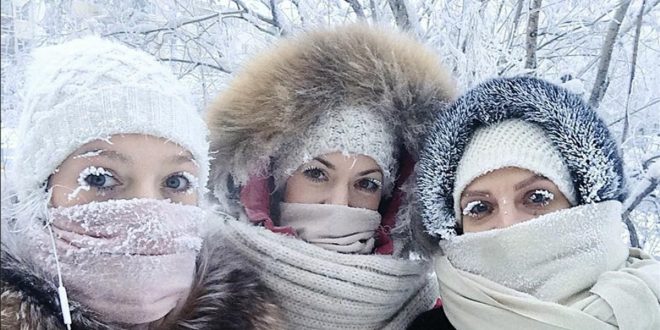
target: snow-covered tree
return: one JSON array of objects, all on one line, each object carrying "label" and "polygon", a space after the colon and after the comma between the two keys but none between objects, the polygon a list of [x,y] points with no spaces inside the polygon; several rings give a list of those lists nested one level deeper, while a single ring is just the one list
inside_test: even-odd
[{"label": "snow-covered tree", "polygon": [[[68,0],[2,0],[2,127],[10,129],[15,126],[22,64],[28,51],[40,45],[54,43],[88,34],[99,34],[147,51],[168,64],[192,89],[201,111],[226,84],[243,61],[265,49],[276,39],[294,34],[304,29],[362,20],[401,28],[408,31],[435,49],[456,78],[462,90],[490,77],[531,74],[559,83],[579,94],[594,105],[621,141],[631,192],[625,208],[632,242],[660,256],[660,208],[658,183],[660,170],[660,67],[656,62],[660,54],[660,0],[621,0],[599,1],[561,0],[501,0],[495,1],[459,0],[324,0],[320,1],[302,0],[136,0],[132,1]],[[12,149],[11,134],[3,134],[3,163],[6,159],[6,149]]]}]

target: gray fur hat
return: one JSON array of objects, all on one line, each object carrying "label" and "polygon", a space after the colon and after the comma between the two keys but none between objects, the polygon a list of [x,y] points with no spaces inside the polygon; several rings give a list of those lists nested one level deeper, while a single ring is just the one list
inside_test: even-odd
[{"label": "gray fur hat", "polygon": [[516,119],[535,125],[543,131],[567,166],[574,189],[577,205],[612,200],[623,201],[627,193],[622,159],[618,146],[607,126],[594,110],[578,96],[560,87],[540,79],[529,77],[516,77],[494,79],[483,83],[470,90],[453,103],[446,111],[438,113],[420,152],[420,160],[416,169],[416,199],[419,203],[424,231],[435,238],[446,239],[458,234],[453,195],[456,179],[457,168],[474,134],[479,128],[500,123],[507,120]]}]

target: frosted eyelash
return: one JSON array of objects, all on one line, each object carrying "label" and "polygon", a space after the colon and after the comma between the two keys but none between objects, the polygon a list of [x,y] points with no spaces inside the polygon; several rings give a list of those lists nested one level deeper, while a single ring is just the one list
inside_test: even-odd
[{"label": "frosted eyelash", "polygon": [[199,186],[199,179],[194,175],[188,172],[184,171],[179,173],[181,175],[189,182],[190,186],[184,193],[191,194],[197,190]]},{"label": "frosted eyelash", "polygon": [[317,170],[322,171],[322,169],[318,167],[313,165],[308,165],[310,166],[305,167],[303,171],[301,172],[306,172],[310,170]]},{"label": "frosted eyelash", "polygon": [[382,181],[374,178],[365,178],[378,186],[378,188],[381,188],[382,186]]},{"label": "frosted eyelash", "polygon": [[467,203],[465,207],[463,209],[461,213],[465,216],[468,216],[472,214],[471,211],[474,207],[482,203],[481,201],[472,201],[468,203]]},{"label": "frosted eyelash", "polygon": [[544,189],[538,189],[534,191],[533,194],[537,194],[541,195],[545,197],[545,201],[543,203],[544,206],[548,205],[551,201],[553,201],[555,197],[554,193]]},{"label": "frosted eyelash", "polygon": [[90,166],[81,171],[77,180],[78,186],[72,193],[68,194],[68,200],[72,200],[77,197],[77,196],[82,190],[88,191],[92,188],[85,179],[90,175],[95,175],[97,176],[102,175],[106,175],[110,177],[113,177],[112,173],[101,167]]}]

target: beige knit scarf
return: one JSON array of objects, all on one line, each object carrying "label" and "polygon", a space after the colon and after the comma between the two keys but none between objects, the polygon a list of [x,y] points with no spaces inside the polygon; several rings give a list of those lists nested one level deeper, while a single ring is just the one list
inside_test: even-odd
[{"label": "beige knit scarf", "polygon": [[263,228],[229,219],[220,229],[227,243],[236,250],[227,253],[238,253],[246,257],[260,272],[261,277],[277,295],[290,329],[404,329],[418,314],[431,308],[437,296],[437,283],[429,278],[430,268],[427,262],[395,258],[391,256],[373,255],[342,254],[315,246],[293,237],[275,233]]},{"label": "beige knit scarf", "polygon": [[511,227],[480,233],[462,235],[442,244],[446,255],[436,258],[436,268],[445,312],[456,329],[500,329],[504,328],[541,329],[660,329],[660,305],[657,300],[660,295],[660,264],[637,249],[628,249],[622,242],[621,203],[614,201],[590,204],[555,212]]},{"label": "beige knit scarf", "polygon": [[299,238],[311,244],[329,250],[341,253],[369,254],[373,252],[375,241],[375,235],[381,221],[381,216],[379,212],[373,210],[344,206],[346,205],[318,204],[280,203],[280,226],[289,226],[295,230]]}]

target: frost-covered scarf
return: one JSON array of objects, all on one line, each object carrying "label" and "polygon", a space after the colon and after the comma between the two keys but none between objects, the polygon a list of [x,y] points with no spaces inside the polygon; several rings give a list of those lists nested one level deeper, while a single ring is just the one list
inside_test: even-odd
[{"label": "frost-covered scarf", "polygon": [[244,256],[261,271],[260,275],[265,283],[278,295],[278,299],[288,323],[288,329],[404,329],[418,314],[431,308],[437,296],[437,284],[429,276],[430,270],[426,262],[402,259],[381,255],[342,254],[315,246],[294,237],[272,232],[264,228],[236,221],[226,221],[221,230],[227,243],[236,250],[230,253],[238,253]]},{"label": "frost-covered scarf", "polygon": [[333,251],[344,253],[351,253],[368,254],[373,252],[375,241],[375,235],[381,221],[381,216],[379,212],[367,209],[350,207],[342,205],[320,204],[280,203],[280,214],[279,225],[292,227],[301,239],[311,244]]},{"label": "frost-covered scarf", "polygon": [[[61,208],[53,208],[49,210],[50,221],[55,238],[63,282],[71,297],[94,310],[106,321],[128,324],[143,324],[160,319],[175,308],[186,296],[193,282],[196,257],[202,242],[200,233],[203,213],[199,207],[176,204],[166,201],[143,199],[114,200]],[[40,227],[28,230],[27,237],[32,239],[38,256],[34,259],[52,274],[57,274],[50,236],[47,228]]]},{"label": "frost-covered scarf", "polygon": [[589,204],[555,212],[511,227],[478,233],[465,234],[441,243],[446,255],[436,258],[436,270],[445,312],[456,329],[490,329],[513,328],[540,329],[646,329],[660,328],[660,307],[658,300],[660,293],[660,264],[637,249],[629,250],[622,241],[621,204],[615,200],[596,204]]}]

